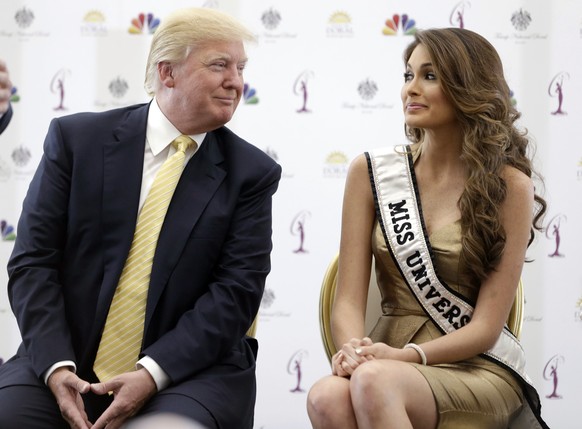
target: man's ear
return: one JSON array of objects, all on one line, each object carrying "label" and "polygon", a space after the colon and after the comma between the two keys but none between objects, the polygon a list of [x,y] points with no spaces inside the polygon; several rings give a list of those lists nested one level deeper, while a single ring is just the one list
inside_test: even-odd
[{"label": "man's ear", "polygon": [[162,61],[157,64],[157,68],[160,82],[164,86],[170,88],[174,87],[173,66],[172,64],[166,61]]}]

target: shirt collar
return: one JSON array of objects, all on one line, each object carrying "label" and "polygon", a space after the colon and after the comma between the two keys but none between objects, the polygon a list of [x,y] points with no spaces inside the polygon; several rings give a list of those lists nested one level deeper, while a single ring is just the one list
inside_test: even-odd
[{"label": "shirt collar", "polygon": [[[181,134],[162,112],[159,107],[156,99],[154,98],[150,104],[147,121],[146,140],[153,155],[156,156],[161,152],[177,137]],[[197,142],[199,148],[205,138],[207,133],[203,133],[189,136]]]}]

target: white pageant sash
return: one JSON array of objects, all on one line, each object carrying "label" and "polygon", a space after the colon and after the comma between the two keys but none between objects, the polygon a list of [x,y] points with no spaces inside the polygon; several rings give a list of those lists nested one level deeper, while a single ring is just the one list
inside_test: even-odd
[{"label": "white pageant sash", "polygon": [[[471,319],[474,309],[461,295],[452,290],[438,278],[433,265],[430,245],[425,231],[414,174],[412,157],[409,146],[396,146],[377,150],[370,153],[366,153],[379,220],[389,250],[410,289],[428,315],[442,332],[447,334],[466,325]],[[524,406],[521,415],[510,428],[548,428],[539,415],[540,403],[537,393],[525,371],[525,354],[519,342],[506,325],[493,348],[483,355],[510,370],[522,380],[526,390],[529,407]]]}]

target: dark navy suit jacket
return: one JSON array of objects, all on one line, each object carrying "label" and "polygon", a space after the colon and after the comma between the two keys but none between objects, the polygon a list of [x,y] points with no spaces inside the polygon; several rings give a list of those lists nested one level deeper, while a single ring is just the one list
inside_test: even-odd
[{"label": "dark navy suit jacket", "polygon": [[3,132],[8,125],[11,119],[12,115],[12,108],[10,104],[9,107],[7,111],[0,118],[0,134]]},{"label": "dark navy suit jacket", "polygon": [[[208,133],[204,142],[186,166],[169,207],[160,235],[154,259],[147,303],[143,352],[155,360],[172,379],[172,388],[201,402],[212,412],[239,415],[242,428],[248,399],[242,400],[238,410],[236,393],[254,397],[255,340],[244,336],[258,310],[267,274],[270,270],[272,196],[277,188],[282,169],[266,154],[223,127]],[[9,262],[9,297],[24,340],[17,354],[0,375],[0,385],[37,383],[40,376],[56,361],[74,360],[80,377],[90,377],[97,348],[109,307],[131,244],[137,218],[143,165],[148,103],[99,113],[82,113],[53,119],[46,138],[43,157],[25,198],[14,250]],[[227,377],[231,374],[237,379],[235,390],[230,390],[229,383],[213,383],[213,377]]]}]

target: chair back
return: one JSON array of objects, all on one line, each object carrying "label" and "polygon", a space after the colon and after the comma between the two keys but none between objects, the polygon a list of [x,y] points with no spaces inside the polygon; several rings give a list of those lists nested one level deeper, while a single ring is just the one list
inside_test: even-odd
[{"label": "chair back", "polygon": [[257,314],[254,319],[252,324],[249,328],[246,334],[247,336],[255,338],[256,334],[257,327],[258,321],[258,314]]}]

